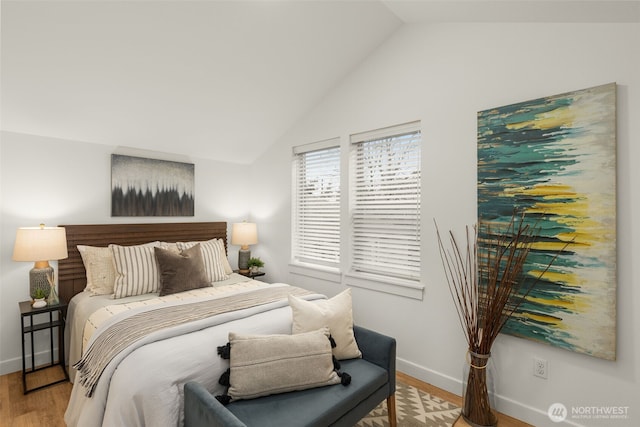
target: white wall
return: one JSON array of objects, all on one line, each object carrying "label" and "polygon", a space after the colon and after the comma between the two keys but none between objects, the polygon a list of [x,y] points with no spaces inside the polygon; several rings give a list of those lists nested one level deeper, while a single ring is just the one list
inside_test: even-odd
[{"label": "white wall", "polygon": [[[48,225],[73,224],[153,222],[227,221],[232,222],[247,219],[250,204],[244,189],[248,188],[247,166],[216,162],[161,153],[133,150],[120,147],[62,140],[7,132],[2,132],[0,142],[0,238],[0,374],[21,370],[21,337],[19,333],[20,317],[17,302],[29,299],[28,284],[28,272],[34,266],[29,263],[11,261],[16,229],[21,226],[35,226],[42,222]],[[133,155],[195,164],[195,217],[112,218],[110,212],[110,157],[112,153]],[[44,357],[48,342],[44,332],[38,334],[36,349]],[[237,246],[229,246],[231,265],[237,264]]]},{"label": "white wall", "polygon": [[[423,131],[423,282],[426,291],[421,301],[353,287],[355,322],[395,336],[398,342],[399,369],[457,394],[461,392],[460,382],[466,346],[444,277],[435,239],[434,217],[442,230],[461,230],[476,220],[476,113],[484,109],[613,82],[618,83],[618,345],[617,362],[606,361],[509,336],[499,336],[493,352],[498,374],[498,409],[536,425],[553,425],[545,413],[552,403],[559,402],[570,408],[588,406],[630,406],[627,420],[569,419],[574,425],[640,425],[640,364],[639,317],[635,309],[640,305],[640,293],[637,289],[640,232],[634,221],[640,218],[640,173],[633,163],[639,158],[640,121],[640,24],[446,24],[425,26],[404,26],[296,125],[253,168],[253,181],[260,182],[261,190],[253,200],[251,213],[262,221],[261,229],[269,235],[269,269],[278,279],[333,295],[344,289],[344,284],[290,273],[291,146],[341,136],[345,150],[348,134],[421,119]],[[549,360],[549,378],[545,380],[532,376],[533,356]]]}]

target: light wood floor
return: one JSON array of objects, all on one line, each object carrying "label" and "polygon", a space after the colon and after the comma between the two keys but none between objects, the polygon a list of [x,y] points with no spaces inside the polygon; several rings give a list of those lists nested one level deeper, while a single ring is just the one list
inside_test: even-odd
[{"label": "light wood floor", "polygon": [[[23,395],[21,371],[0,376],[0,425],[8,427],[65,427],[63,417],[71,392],[72,384],[68,382],[58,384]],[[461,397],[445,391],[411,377],[402,373],[398,373],[398,380],[458,405],[461,406]],[[40,381],[47,382],[59,378],[61,370],[58,366],[32,374],[28,378],[30,388],[38,385]],[[499,427],[531,427],[530,425],[499,413]],[[465,427],[468,425],[460,418],[454,427]]]},{"label": "light wood floor", "polygon": [[[23,394],[23,387],[21,371],[0,376],[0,425],[8,427],[66,427],[63,418],[71,392],[72,384],[68,382],[58,384],[32,392],[26,395]],[[62,377],[62,370],[58,365],[29,375],[27,379],[29,388],[54,381]]]}]

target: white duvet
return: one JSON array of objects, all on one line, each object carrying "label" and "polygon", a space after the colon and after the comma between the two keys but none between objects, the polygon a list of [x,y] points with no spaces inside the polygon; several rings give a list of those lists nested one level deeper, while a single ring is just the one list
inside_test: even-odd
[{"label": "white duvet", "polygon": [[[91,398],[85,396],[85,388],[76,381],[65,416],[67,426],[89,427],[94,426],[181,426],[183,422],[183,386],[186,381],[198,381],[214,394],[221,394],[225,391],[218,383],[219,376],[228,368],[228,361],[222,360],[217,354],[217,347],[227,343],[229,331],[260,334],[281,333],[291,333],[291,311],[287,300],[279,302],[228,313],[161,332],[147,338],[140,345],[132,347],[129,352],[116,358],[107,366]],[[132,314],[146,310],[144,306],[119,311],[111,317],[102,320],[102,324],[96,328],[95,336],[114,322]],[[305,299],[318,299],[324,297],[316,294]],[[240,286],[238,292],[246,292],[246,286]],[[232,293],[232,286],[222,294]],[[283,284],[268,285],[263,286],[288,286]]]}]

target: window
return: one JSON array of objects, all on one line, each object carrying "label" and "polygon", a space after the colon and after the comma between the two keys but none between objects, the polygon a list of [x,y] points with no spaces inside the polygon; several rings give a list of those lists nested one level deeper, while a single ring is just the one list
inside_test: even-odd
[{"label": "window", "polygon": [[420,281],[420,242],[421,134],[419,121],[408,124],[357,134],[351,136],[351,185],[350,196],[352,237],[351,242],[351,273],[379,276],[412,283]]},{"label": "window", "polygon": [[339,138],[311,144],[294,147],[294,215],[292,253],[294,261],[322,266],[339,268],[340,258],[340,155]]}]

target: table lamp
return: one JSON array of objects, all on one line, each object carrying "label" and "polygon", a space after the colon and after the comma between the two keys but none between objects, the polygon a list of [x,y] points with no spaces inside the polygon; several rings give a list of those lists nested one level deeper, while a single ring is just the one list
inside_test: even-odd
[{"label": "table lamp", "polygon": [[241,222],[243,223],[234,223],[232,226],[232,239],[231,244],[241,246],[238,257],[238,268],[241,273],[249,273],[248,260],[250,259],[251,253],[249,249],[249,245],[256,244],[258,243],[257,236],[257,228],[255,223]]},{"label": "table lamp", "polygon": [[55,292],[54,283],[54,270],[49,264],[49,260],[56,260],[63,259],[68,257],[66,237],[66,233],[64,227],[45,227],[43,223],[38,227],[22,227],[17,230],[16,239],[12,259],[15,261],[30,261],[35,263],[29,274],[30,297],[34,298],[37,289],[42,290],[46,298],[48,298],[51,290]]}]

